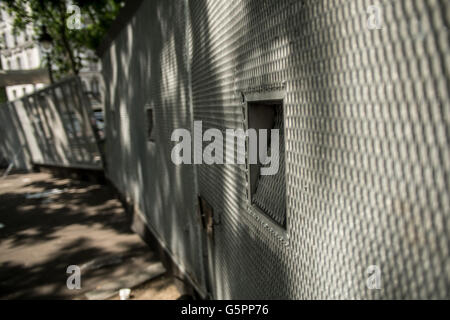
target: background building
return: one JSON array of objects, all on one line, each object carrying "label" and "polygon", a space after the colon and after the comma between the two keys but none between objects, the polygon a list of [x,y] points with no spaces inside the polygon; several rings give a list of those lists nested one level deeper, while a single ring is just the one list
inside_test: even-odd
[{"label": "background building", "polygon": [[[0,70],[8,71],[29,70],[44,68],[46,73],[47,68],[43,65],[46,55],[42,50],[36,38],[37,38],[31,25],[23,32],[14,33],[12,25],[14,18],[10,16],[6,10],[0,9],[0,41],[1,45],[0,58]],[[87,52],[83,55],[83,66],[80,71],[79,75],[82,81],[83,90],[93,97],[100,99],[100,63],[94,61],[95,56],[93,52]],[[45,83],[36,83],[30,80],[29,84],[12,85],[6,87],[6,92],[7,100],[11,101],[21,97],[45,86]]]},{"label": "background building", "polygon": [[[0,36],[1,48],[0,55],[2,70],[25,70],[38,69],[41,65],[41,59],[43,55],[34,36],[32,27],[30,25],[25,32],[19,32],[18,34],[14,34],[12,25],[13,19],[3,8],[0,12]],[[13,100],[21,97],[43,87],[44,83],[39,83],[35,84],[25,84],[10,86],[6,86],[6,94],[9,101]]]}]

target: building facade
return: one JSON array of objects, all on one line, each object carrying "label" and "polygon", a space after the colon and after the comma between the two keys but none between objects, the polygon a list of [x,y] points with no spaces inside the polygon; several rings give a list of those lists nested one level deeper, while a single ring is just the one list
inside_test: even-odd
[{"label": "building facade", "polygon": [[[4,70],[25,70],[36,69],[40,67],[43,54],[37,42],[34,38],[33,30],[31,26],[27,27],[26,31],[15,34],[14,35],[12,26],[13,18],[8,14],[6,10],[0,9],[0,39],[1,47],[0,56],[2,68]],[[6,87],[6,96],[10,102],[45,86],[42,82],[37,84],[25,84],[10,86]]]},{"label": "building facade", "polygon": [[[6,10],[0,9],[0,40],[1,48],[0,55],[2,70],[28,70],[42,68],[45,55],[36,39],[32,26],[28,26],[26,31],[21,31],[17,34],[13,33],[12,23],[14,18],[8,14]],[[79,74],[82,81],[83,90],[93,96],[100,97],[101,78],[100,80],[101,63],[92,61],[95,53],[88,51],[82,54],[83,64]],[[25,84],[10,86],[6,87],[7,100],[11,101],[22,97],[44,87],[47,84],[41,83],[35,84]]]}]

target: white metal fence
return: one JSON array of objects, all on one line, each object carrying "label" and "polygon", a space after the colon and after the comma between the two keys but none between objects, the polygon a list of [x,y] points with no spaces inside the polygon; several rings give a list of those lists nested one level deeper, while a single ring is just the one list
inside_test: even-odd
[{"label": "white metal fence", "polygon": [[70,77],[53,85],[16,100],[0,105],[0,155],[9,163],[13,163],[15,168],[24,169],[30,169],[33,164],[95,169],[102,169],[102,163],[93,125],[93,115],[88,98],[83,92],[79,77]]}]

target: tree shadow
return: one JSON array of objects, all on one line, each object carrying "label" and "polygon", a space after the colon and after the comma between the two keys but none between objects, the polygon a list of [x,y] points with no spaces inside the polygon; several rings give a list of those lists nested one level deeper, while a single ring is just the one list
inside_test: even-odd
[{"label": "tree shadow", "polygon": [[[267,2],[252,1],[213,6],[207,1],[191,1],[189,11],[192,23],[192,44],[193,48],[192,81],[194,119],[203,121],[203,131],[209,128],[228,129],[244,129],[242,94],[247,88],[258,85],[271,85],[275,82],[282,82],[279,76],[258,70],[251,60],[257,56],[263,59],[279,44],[280,37],[260,37],[261,33],[266,35],[269,27],[266,19],[260,19],[275,13],[278,7],[284,6],[284,1],[267,7]],[[284,256],[286,248],[279,240],[278,236],[252,215],[248,209],[246,165],[231,164],[221,165],[204,165],[197,165],[199,192],[213,208],[215,217],[219,222],[215,227],[213,239],[208,240],[209,253],[208,280],[213,297],[220,299],[281,299],[289,297],[289,270]],[[222,19],[223,25],[234,24],[239,26],[239,33],[220,33],[217,28],[217,21]]]},{"label": "tree shadow", "polygon": [[[103,58],[106,95],[107,133],[108,175],[119,190],[134,203],[136,208],[144,215],[148,225],[159,239],[164,239],[168,251],[188,270],[195,270],[194,274],[201,274],[202,270],[198,223],[195,208],[195,193],[192,187],[194,179],[193,168],[189,166],[175,166],[171,160],[171,135],[174,129],[183,128],[190,130],[192,121],[189,106],[188,67],[186,61],[186,46],[185,11],[184,2],[171,3],[166,1],[144,1],[131,21],[117,36],[109,51]],[[147,138],[146,106],[153,107],[155,122],[155,143],[150,143]]]},{"label": "tree shadow", "polygon": [[[17,247],[53,240],[61,236],[58,232],[74,224],[89,226],[98,225],[105,230],[111,230],[118,234],[131,234],[130,223],[130,218],[125,215],[120,202],[115,199],[113,191],[108,187],[70,180],[62,184],[60,180],[40,180],[25,185],[26,189],[32,187],[37,193],[18,190],[17,192],[0,194],[1,211],[0,218],[5,227],[0,230],[0,242],[8,241],[11,247]],[[38,198],[27,199],[27,196],[32,196],[42,192],[50,192],[54,190],[61,192]]]},{"label": "tree shadow", "polygon": [[[92,270],[81,270],[81,290],[69,290],[66,283],[69,276],[66,271],[69,265],[74,265],[81,266],[85,263],[90,262],[94,258],[113,256],[117,256],[116,252],[97,247],[92,243],[92,239],[85,237],[81,237],[60,248],[57,255],[53,255],[41,263],[33,264],[28,266],[10,262],[5,262],[1,264],[0,283],[0,297],[4,299],[65,299],[78,297],[90,290],[95,289],[96,284],[103,279],[108,279],[114,267],[105,267]],[[142,244],[138,244],[122,243],[123,251],[138,254],[142,251]]]}]

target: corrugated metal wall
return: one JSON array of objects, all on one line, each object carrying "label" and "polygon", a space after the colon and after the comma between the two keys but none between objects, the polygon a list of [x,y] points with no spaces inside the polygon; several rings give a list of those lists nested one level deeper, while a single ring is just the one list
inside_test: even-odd
[{"label": "corrugated metal wall", "polygon": [[[162,1],[144,1],[132,20],[120,34],[102,58],[107,95],[106,103],[109,176],[121,190],[136,202],[154,233],[201,288],[205,288],[218,298],[449,298],[450,276],[449,245],[450,102],[448,86],[450,78],[449,41],[450,8],[448,1],[378,1],[383,17],[381,30],[370,30],[367,26],[369,1],[360,0],[280,1],[219,1]],[[244,128],[245,93],[272,90],[284,91],[287,214],[286,230],[278,227],[248,205],[247,184],[248,171],[245,165],[219,165],[175,166],[170,160],[170,133],[176,128],[192,129],[193,120],[203,120],[203,128]],[[196,206],[197,193],[211,205],[218,222],[212,239],[203,236]],[[144,104],[150,104],[155,108],[156,140],[154,144],[146,141]],[[370,290],[367,285],[367,270],[374,264],[381,270],[381,290]]]},{"label": "corrugated metal wall", "polygon": [[58,83],[14,101],[6,103],[0,106],[0,125],[2,129],[1,142],[0,146],[4,157],[13,162],[15,167],[21,169],[30,169],[32,164],[50,165],[94,169],[102,169],[102,164],[97,144],[91,125],[91,113],[87,99],[82,92],[80,80],[76,77],[72,77]]}]

